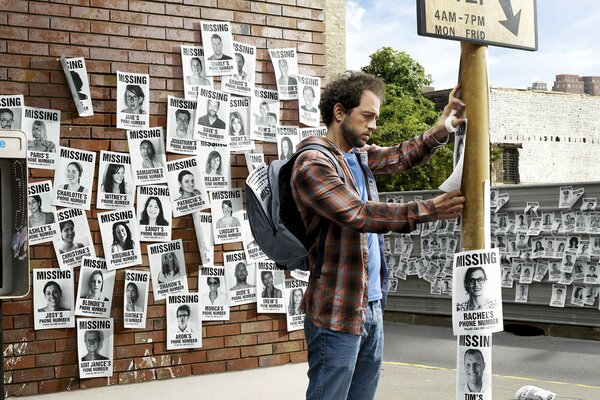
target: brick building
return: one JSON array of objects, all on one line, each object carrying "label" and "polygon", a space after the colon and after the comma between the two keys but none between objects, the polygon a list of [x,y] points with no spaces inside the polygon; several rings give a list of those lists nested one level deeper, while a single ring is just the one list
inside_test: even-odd
[{"label": "brick building", "polygon": [[600,96],[600,76],[587,76],[581,77],[578,75],[558,74],[556,77],[552,90],[554,91],[578,94],[587,94],[593,96]]},{"label": "brick building", "polygon": [[[60,145],[93,151],[106,150],[128,152],[125,130],[116,129],[116,70],[150,74],[150,126],[166,126],[167,95],[183,97],[183,88],[180,45],[201,45],[200,20],[231,21],[235,40],[257,46],[256,86],[275,89],[275,78],[267,48],[297,48],[300,72],[324,78],[343,71],[345,65],[344,0],[271,0],[261,1],[239,0],[56,0],[50,3],[43,1],[9,0],[3,3],[0,23],[0,95],[23,94],[27,106],[61,110]],[[2,315],[4,345],[5,391],[7,396],[36,394],[245,369],[303,361],[306,357],[303,331],[287,332],[284,314],[257,314],[256,305],[232,307],[230,321],[203,323],[203,349],[167,351],[165,341],[165,301],[154,301],[150,290],[146,329],[124,329],[122,324],[124,270],[117,270],[111,316],[115,321],[114,350],[114,375],[109,378],[79,379],[77,367],[77,345],[75,328],[34,331],[32,296],[3,302]],[[59,62],[60,56],[85,57],[95,113],[91,118],[78,116]],[[196,290],[200,259],[192,219],[190,215],[174,219],[173,239],[183,239],[190,291]],[[52,246],[47,244],[30,247],[31,269],[58,267]],[[242,187],[247,171],[244,156],[238,153],[231,158],[233,187]],[[298,123],[297,101],[283,101],[280,117],[284,124]],[[103,255],[96,208],[87,213],[97,255]],[[223,251],[241,250],[241,242],[215,246],[215,263],[223,265]],[[277,157],[276,144],[257,142],[257,151],[263,151],[269,161]],[[29,181],[52,179],[53,171],[30,169]],[[148,266],[146,247],[142,246],[144,269]],[[169,160],[179,157],[168,153]],[[98,184],[95,176],[94,192]]]}]

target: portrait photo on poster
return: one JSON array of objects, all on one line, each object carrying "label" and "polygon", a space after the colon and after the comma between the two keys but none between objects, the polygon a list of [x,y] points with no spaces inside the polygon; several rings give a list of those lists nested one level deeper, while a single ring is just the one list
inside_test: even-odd
[{"label": "portrait photo on poster", "polygon": [[53,191],[52,180],[47,180],[28,184],[28,209],[29,213],[28,218],[29,226],[28,231],[29,245],[34,245],[54,241],[60,238],[59,226],[57,220],[56,207],[52,205]]},{"label": "portrait photo on poster", "polygon": [[70,269],[81,266],[81,262],[84,257],[95,257],[96,255],[86,214],[82,209],[63,209],[56,212],[59,226],[60,238],[53,241],[53,246],[61,269]]},{"label": "portrait photo on poster", "polygon": [[74,282],[72,270],[61,270],[54,268],[37,268],[32,272],[33,280],[33,298],[34,320],[34,330],[61,328],[70,328],[75,326],[75,320],[73,315],[74,297]]},{"label": "portrait photo on poster", "polygon": [[111,309],[115,279],[115,271],[109,271],[105,260],[101,258],[92,257],[87,257],[82,260],[82,265],[80,270],[79,281],[77,292],[77,299],[75,309],[75,315],[91,316],[109,318]]},{"label": "portrait photo on poster", "polygon": [[276,266],[275,262],[270,261],[260,261],[256,263],[257,282],[260,282],[257,289],[257,311],[260,313],[285,313],[285,302],[283,297],[284,281],[284,271]]},{"label": "portrait photo on poster", "polygon": [[233,39],[230,22],[220,21],[200,21],[200,26],[202,41],[206,59],[206,76],[220,76],[233,74],[236,68],[233,58],[234,53],[233,44]]},{"label": "portrait photo on poster", "polygon": [[219,190],[209,192],[211,208],[211,213],[213,217],[213,236],[215,244],[231,243],[233,242],[242,241],[243,233],[241,222],[243,217],[242,192],[240,188],[231,190]]},{"label": "portrait photo on poster", "polygon": [[491,399],[492,383],[492,353],[491,349],[492,339],[492,335],[459,335],[457,339],[458,344],[457,349],[457,398],[463,399],[474,393],[480,394],[477,398],[483,400],[487,400]]},{"label": "portrait photo on poster", "polygon": [[59,110],[44,109],[40,108],[24,107],[24,112],[21,124],[21,130],[24,131],[27,137],[27,146],[28,168],[54,169],[58,153],[57,149],[59,145],[61,113]]},{"label": "portrait photo on poster", "polygon": [[173,216],[178,217],[190,214],[196,211],[200,211],[209,207],[209,202],[207,193],[204,184],[204,175],[197,157],[189,157],[167,162],[167,181],[173,209]]},{"label": "portrait photo on poster", "polygon": [[53,205],[58,206],[72,208],[77,208],[87,210],[91,210],[91,189],[93,185],[96,155],[95,152],[63,147],[58,147],[58,157],[56,161],[54,179],[54,188]]},{"label": "portrait photo on poster", "polygon": [[277,127],[277,137],[279,160],[289,160],[295,152],[297,144],[299,143],[299,128],[294,126],[287,126],[283,127]]},{"label": "portrait photo on poster", "polygon": [[165,169],[166,159],[166,154],[162,127],[157,127],[146,130],[127,130],[128,146],[130,150],[131,164],[133,182],[134,186],[148,185],[153,184],[166,183],[166,173]]},{"label": "portrait photo on poster", "polygon": [[202,324],[200,318],[199,293],[188,293],[179,295],[169,295],[167,298],[167,350],[187,348],[202,348]]},{"label": "portrait photo on poster", "polygon": [[194,135],[195,140],[204,140],[212,143],[225,144],[229,144],[228,123],[230,94],[228,93],[206,88],[201,88],[198,95],[196,114],[196,121]]},{"label": "portrait photo on poster", "polygon": [[122,129],[149,129],[149,120],[150,86],[149,82],[150,78],[148,74],[142,74],[127,72],[116,71],[117,77],[117,128]]},{"label": "portrait photo on poster", "polygon": [[234,251],[232,252],[227,252],[223,254],[228,287],[229,306],[256,303],[256,279],[255,264],[247,262],[244,252],[240,251]]},{"label": "portrait photo on poster", "polygon": [[192,214],[196,236],[202,262],[202,266],[208,267],[213,265],[214,259],[214,244],[212,224],[212,215],[208,212],[201,212],[199,211]]},{"label": "portrait photo on poster", "polygon": [[20,95],[0,95],[0,130],[8,130],[12,129],[20,131],[23,112],[24,102],[24,97],[21,93]]},{"label": "portrait photo on poster", "polygon": [[279,95],[277,91],[266,89],[256,88],[253,96],[251,100],[251,114],[252,112],[251,137],[252,140],[259,140],[276,143],[276,129],[279,124],[280,106]]},{"label": "portrait photo on poster", "polygon": [[172,226],[172,208],[169,194],[169,190],[167,186],[139,186],[137,189],[137,217],[139,222],[140,236],[140,241],[153,242],[166,242],[171,240]]},{"label": "portrait photo on poster", "polygon": [[113,355],[114,333],[114,322],[112,318],[97,318],[93,319],[87,318],[81,318],[77,320],[77,342],[79,365],[79,378],[111,377],[113,373]]},{"label": "portrait photo on poster", "polygon": [[98,179],[99,183],[97,193],[96,207],[99,209],[110,209],[129,208],[133,206],[135,191],[135,186],[133,180],[131,166],[131,159],[129,153],[120,153],[105,151],[101,151],[98,175]]},{"label": "portrait photo on poster", "polygon": [[212,320],[229,320],[230,310],[229,311],[227,286],[225,272],[225,267],[217,266],[211,267],[201,267],[198,279],[198,290],[200,297],[200,308],[201,320],[205,321]]},{"label": "portrait photo on poster", "polygon": [[201,46],[195,46],[181,45],[181,58],[184,81],[184,98],[190,100],[196,100],[198,95],[199,87],[204,86],[213,88],[213,77],[206,77],[206,64],[204,56],[204,48]]},{"label": "portrait photo on poster", "polygon": [[304,320],[305,314],[301,307],[302,300],[308,286],[308,282],[295,279],[286,279],[284,283],[285,285],[284,295],[286,307],[286,313],[287,331],[289,332],[302,329],[304,328]]},{"label": "portrait photo on poster", "polygon": [[297,78],[298,72],[298,62],[296,50],[295,48],[278,48],[276,49],[268,49],[275,74],[278,92],[281,100],[291,100],[298,99],[298,82]]},{"label": "portrait photo on poster", "polygon": [[188,293],[188,287],[186,267],[184,255],[183,243],[181,239],[165,243],[148,245],[147,247],[149,262],[153,285],[154,298],[157,300],[163,300],[168,294]]},{"label": "portrait photo on poster", "polygon": [[254,141],[250,139],[250,98],[246,97],[230,96],[230,103],[229,126],[229,142],[230,150],[232,153],[248,151],[254,150],[255,146]]},{"label": "portrait photo on poster", "polygon": [[319,77],[298,74],[297,79],[298,77],[299,118],[299,122],[308,126],[318,128],[320,123],[320,113],[318,107],[320,101],[321,81]]},{"label": "portrait photo on poster", "polygon": [[136,214],[134,208],[127,208],[97,214],[104,252],[108,268],[110,270],[138,265],[142,264],[139,229]]},{"label": "portrait photo on poster", "polygon": [[224,76],[222,83],[222,90],[234,94],[242,96],[251,96],[254,90],[255,78],[254,80],[256,65],[256,48],[255,46],[239,42],[233,41],[235,68],[235,72],[231,75]]},{"label": "portrait photo on poster", "polygon": [[196,141],[194,138],[194,131],[197,102],[196,100],[188,100],[171,96],[168,96],[167,121],[167,151],[179,154],[184,154],[193,155],[197,153]]},{"label": "portrait photo on poster", "polygon": [[125,274],[123,308],[124,328],[145,328],[146,322],[149,284],[150,280],[150,272],[137,270],[126,270]]},{"label": "portrait photo on poster", "polygon": [[204,184],[206,190],[226,190],[231,188],[231,165],[229,147],[222,145],[216,145],[210,142],[200,141],[199,146],[199,151],[198,160],[203,170]]}]

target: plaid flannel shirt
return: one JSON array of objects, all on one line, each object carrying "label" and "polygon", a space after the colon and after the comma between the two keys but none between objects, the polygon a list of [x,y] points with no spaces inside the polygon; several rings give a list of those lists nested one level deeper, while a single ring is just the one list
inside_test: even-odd
[{"label": "plaid flannel shirt", "polygon": [[[345,174],[345,182],[339,177],[333,164],[326,156],[315,150],[304,151],[297,159],[292,174],[292,193],[307,230],[307,237],[317,237],[309,249],[309,258],[312,272],[317,253],[319,224],[322,217],[330,220],[325,247],[324,259],[320,279],[311,278],[303,302],[307,317],[318,327],[359,335],[363,334],[368,298],[368,242],[366,233],[409,232],[415,230],[417,222],[429,222],[436,219],[437,214],[432,200],[403,203],[379,202],[378,195],[373,173],[395,173],[407,170],[429,158],[441,144],[430,131],[397,146],[386,148],[373,145],[354,150],[365,174],[369,200],[365,203],[361,199],[350,169],[340,150],[328,139],[320,137],[309,137],[299,144],[298,149],[312,143],[319,143],[329,148],[336,157]],[[387,291],[387,274],[383,253],[383,243],[379,234],[381,249],[382,289],[384,293],[384,304]]]}]

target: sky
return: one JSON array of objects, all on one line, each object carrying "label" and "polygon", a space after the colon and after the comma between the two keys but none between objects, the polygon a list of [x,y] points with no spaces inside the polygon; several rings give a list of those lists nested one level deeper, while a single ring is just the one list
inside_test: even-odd
[{"label": "sky", "polygon": [[[593,75],[600,76],[600,0],[537,0],[538,51],[529,51],[489,46],[487,56],[490,86],[506,88],[528,88],[533,82],[544,81],[550,91],[557,74]],[[369,55],[384,46],[407,53],[424,67],[425,73],[431,75],[436,91],[453,87],[457,80],[460,57],[460,41],[418,36],[417,31],[416,0],[346,0],[346,51],[347,69],[357,70],[369,63]]]}]

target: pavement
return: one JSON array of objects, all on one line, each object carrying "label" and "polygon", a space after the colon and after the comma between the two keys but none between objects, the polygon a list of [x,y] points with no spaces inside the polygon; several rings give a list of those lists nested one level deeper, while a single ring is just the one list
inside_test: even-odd
[{"label": "pavement", "polygon": [[[512,400],[519,388],[526,385],[532,385],[557,393],[556,400],[600,400],[600,375],[596,367],[600,364],[600,344],[596,341],[543,337],[521,338],[502,333],[499,340],[494,339],[494,346],[510,359],[517,360],[520,354],[526,354],[527,358],[535,357],[537,368],[511,368],[510,362],[495,369],[504,373],[493,375],[493,399],[498,400]],[[52,399],[71,400],[140,399],[149,400],[186,398],[191,395],[201,400],[227,400],[232,399],[255,400],[269,400],[274,399],[299,400],[303,399],[308,380],[306,376],[307,367],[306,362],[266,368],[196,376],[134,384],[109,386],[43,395],[19,397],[24,400],[41,400]],[[450,400],[455,398],[456,369],[448,367],[449,361],[448,353],[455,352],[455,339],[448,328],[421,327],[397,323],[386,323],[386,348],[392,347],[384,356],[384,364],[376,400]],[[572,362],[569,357],[580,358],[573,350],[585,352],[586,359],[579,369],[568,373],[554,375],[548,374],[543,357],[553,356],[552,363],[558,363],[558,368],[564,370]],[[408,362],[402,361],[397,351],[396,341],[403,341],[403,346],[423,349],[433,343],[433,352],[419,351],[422,363],[417,363],[411,354],[406,355]],[[503,358],[494,355],[495,361]],[[441,342],[435,336],[444,338]]]}]

